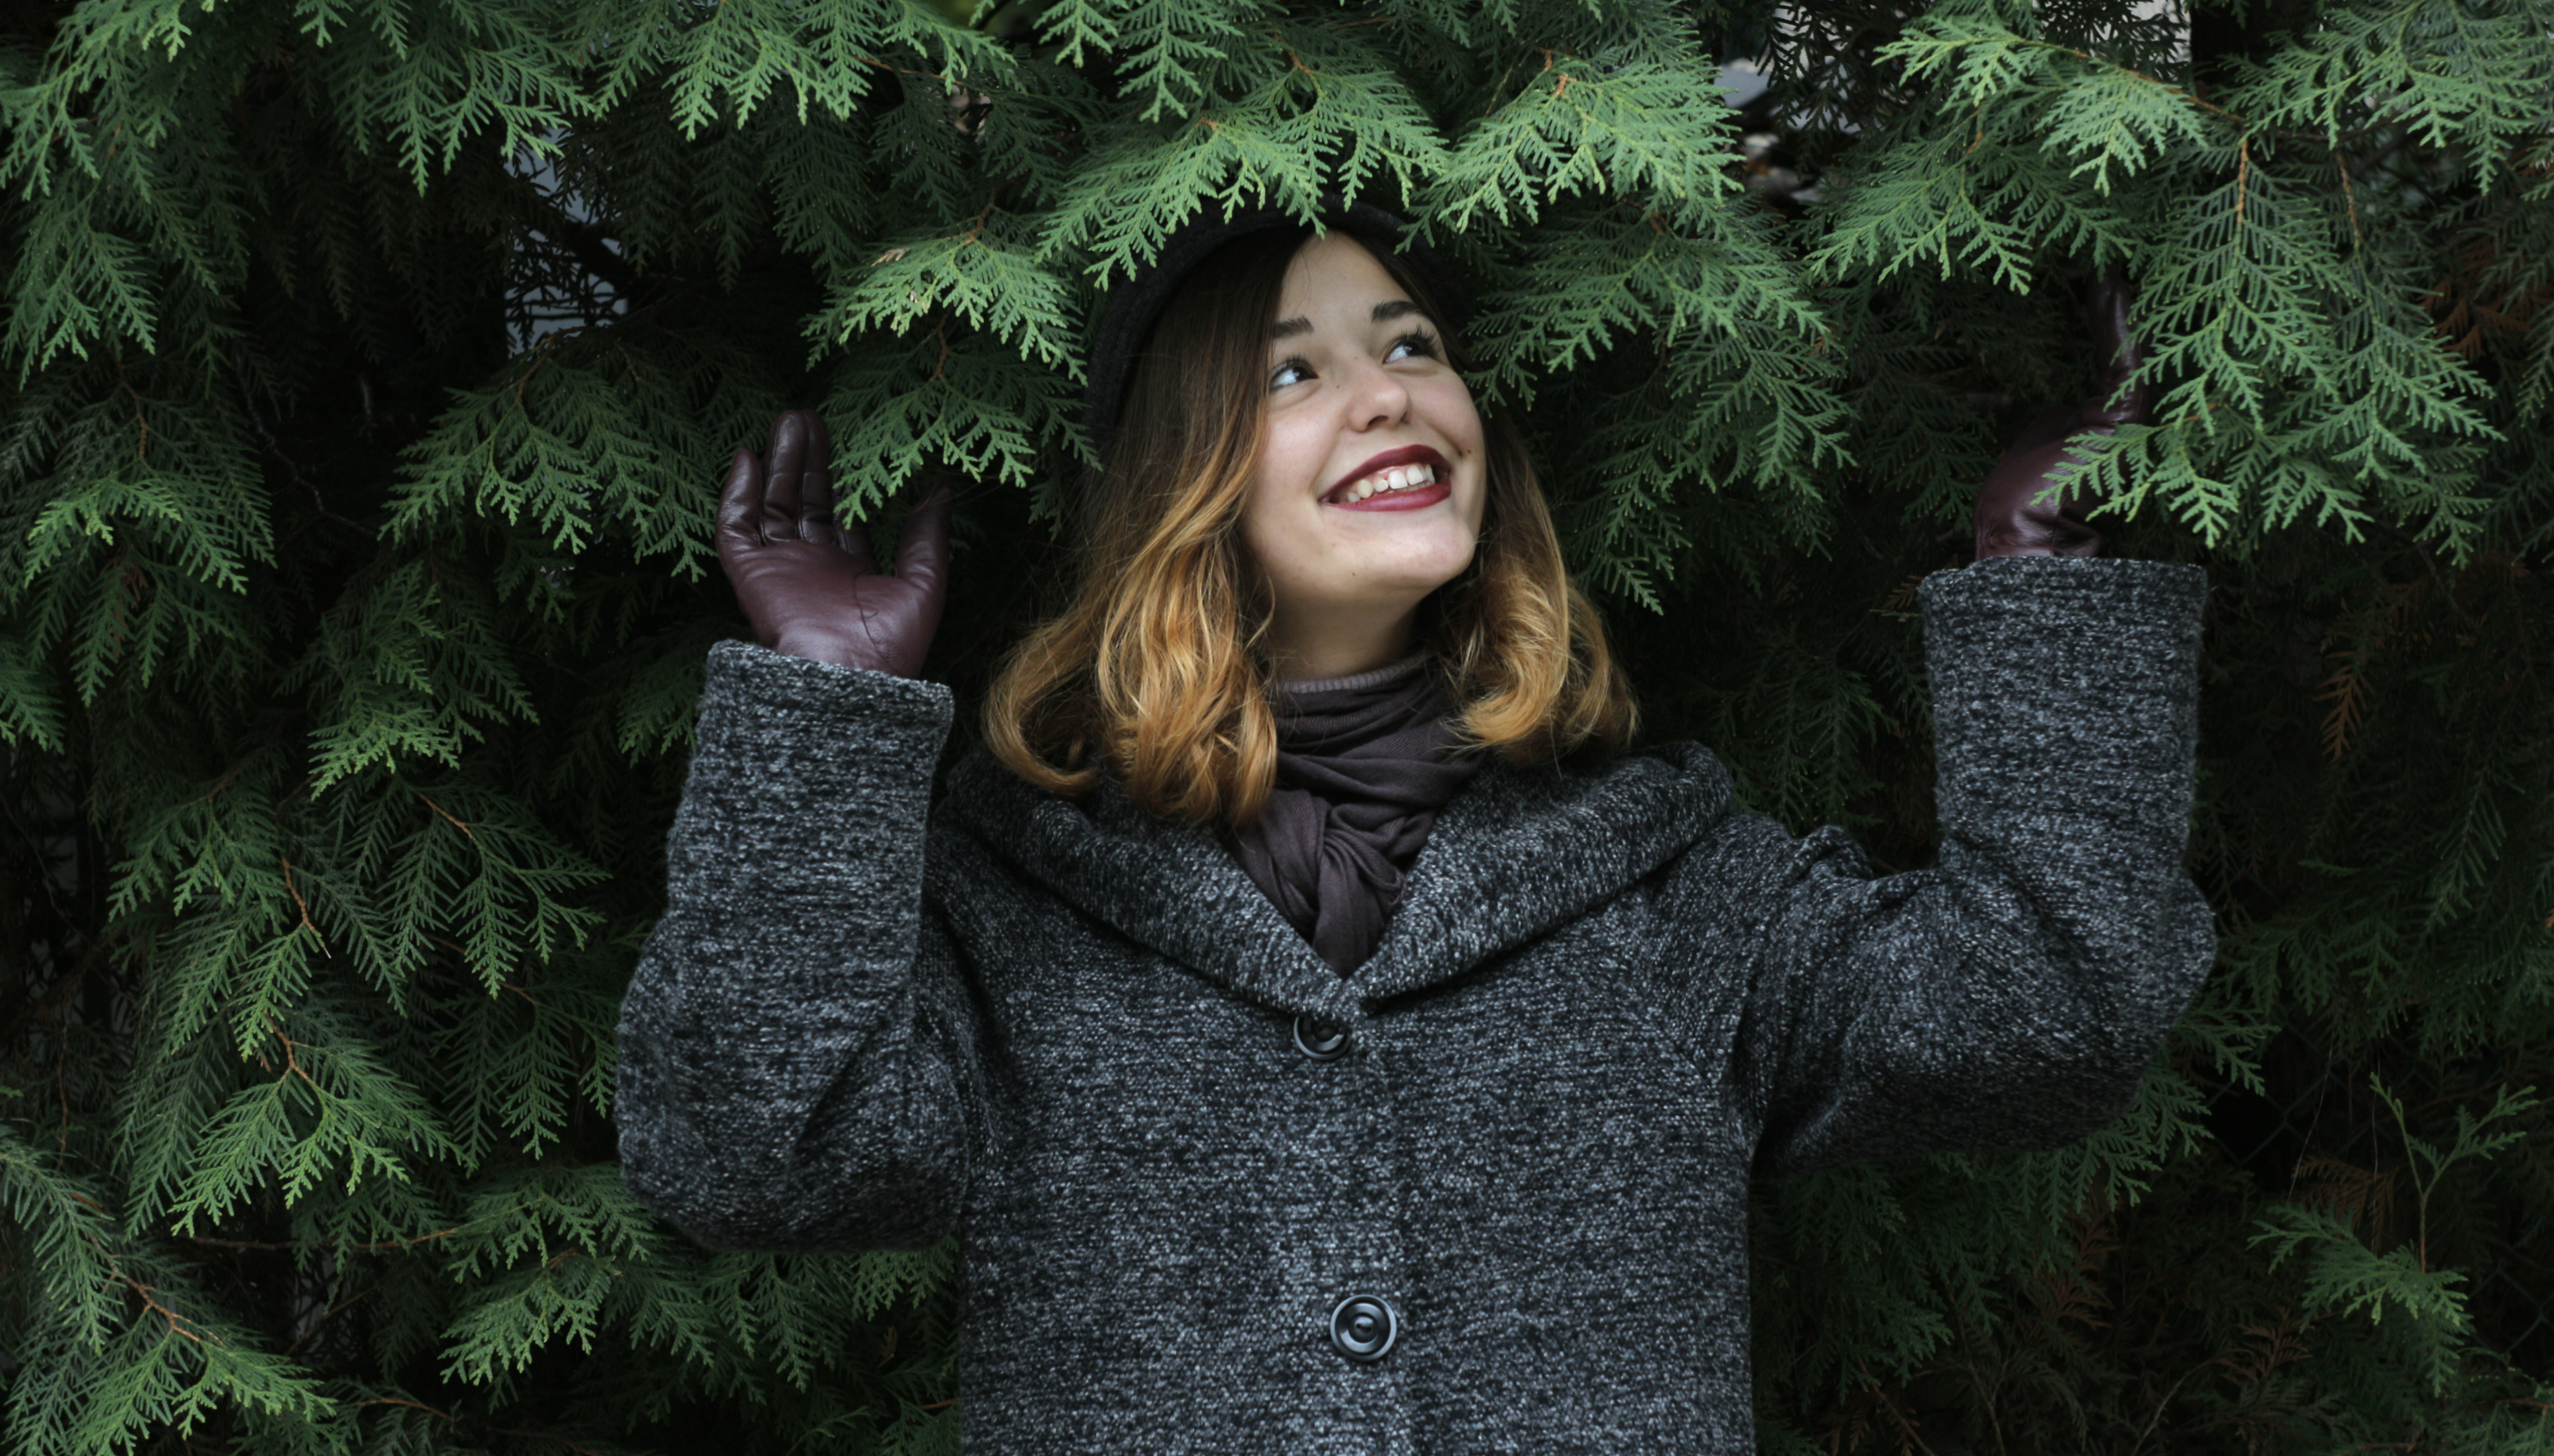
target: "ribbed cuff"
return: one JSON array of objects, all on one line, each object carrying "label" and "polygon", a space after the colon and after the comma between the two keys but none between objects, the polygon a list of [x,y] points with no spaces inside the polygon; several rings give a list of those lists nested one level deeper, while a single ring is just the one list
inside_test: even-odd
[{"label": "ribbed cuff", "polygon": [[2185,617],[2194,623],[2208,588],[2206,570],[2194,564],[2110,557],[1997,556],[1980,559],[1967,567],[1931,572],[1918,584],[1919,599],[1929,615],[1937,611],[1998,610],[2001,606],[2027,604],[2032,612],[2098,625],[2104,612],[2128,611],[2142,619]]},{"label": "ribbed cuff", "polygon": [[864,668],[827,664],[769,650],[750,642],[731,640],[713,645],[708,654],[704,700],[752,701],[788,711],[842,715],[882,713],[926,719],[936,717],[945,725],[954,712],[954,695],[945,684]]},{"label": "ribbed cuff", "polygon": [[1920,585],[1941,812],[1947,830],[1996,804],[2042,814],[2069,804],[2138,804],[2157,815],[2154,832],[2186,833],[2188,787],[2196,735],[2197,662],[2207,574],[2195,565],[2131,559],[2000,556],[1928,576]]}]

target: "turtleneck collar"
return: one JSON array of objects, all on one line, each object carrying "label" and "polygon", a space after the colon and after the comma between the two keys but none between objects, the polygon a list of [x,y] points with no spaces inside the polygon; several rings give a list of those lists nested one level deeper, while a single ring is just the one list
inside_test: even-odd
[{"label": "turtleneck collar", "polygon": [[1324,679],[1294,679],[1275,682],[1273,687],[1286,697],[1299,697],[1313,693],[1353,690],[1377,686],[1400,678],[1416,671],[1427,664],[1431,655],[1423,651],[1398,662],[1360,673]]},{"label": "turtleneck collar", "polygon": [[1372,952],[1401,898],[1406,871],[1427,839],[1437,814],[1480,768],[1479,755],[1449,756],[1457,741],[1450,694],[1424,653],[1386,667],[1343,677],[1277,682],[1271,693],[1278,728],[1277,782],[1258,821],[1225,837],[1240,866],[1335,971],[1346,976]]}]

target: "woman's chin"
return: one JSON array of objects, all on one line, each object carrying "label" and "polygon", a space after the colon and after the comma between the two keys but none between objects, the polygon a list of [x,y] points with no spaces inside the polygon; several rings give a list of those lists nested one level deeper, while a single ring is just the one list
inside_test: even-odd
[{"label": "woman's chin", "polygon": [[1476,536],[1450,502],[1423,510],[1380,513],[1361,513],[1328,509],[1325,525],[1334,549],[1345,554],[1395,553],[1432,554],[1457,549],[1468,551]]},{"label": "woman's chin", "polygon": [[1415,542],[1400,544],[1403,548],[1390,550],[1343,548],[1335,553],[1341,569],[1339,574],[1358,588],[1356,595],[1408,596],[1413,602],[1458,575],[1471,564],[1475,545],[1469,533],[1456,532],[1443,542],[1432,544]]}]

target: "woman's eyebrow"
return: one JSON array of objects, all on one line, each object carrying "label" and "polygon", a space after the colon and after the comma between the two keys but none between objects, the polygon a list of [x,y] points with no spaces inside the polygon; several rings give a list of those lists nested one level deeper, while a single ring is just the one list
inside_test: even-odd
[{"label": "woman's eyebrow", "polygon": [[[1393,299],[1375,303],[1369,321],[1382,322],[1423,311],[1414,302],[1404,299]],[[1307,317],[1298,316],[1275,321],[1270,327],[1268,336],[1272,339],[1281,339],[1312,331],[1313,325]]]}]

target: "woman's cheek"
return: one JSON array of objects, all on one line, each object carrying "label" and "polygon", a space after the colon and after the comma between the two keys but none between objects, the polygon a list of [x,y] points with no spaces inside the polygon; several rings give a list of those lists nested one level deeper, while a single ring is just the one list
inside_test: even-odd
[{"label": "woman's cheek", "polygon": [[1317,473],[1329,454],[1328,441],[1311,410],[1296,409],[1272,421],[1272,427],[1262,462],[1261,477],[1270,489],[1283,497],[1318,491]]}]

